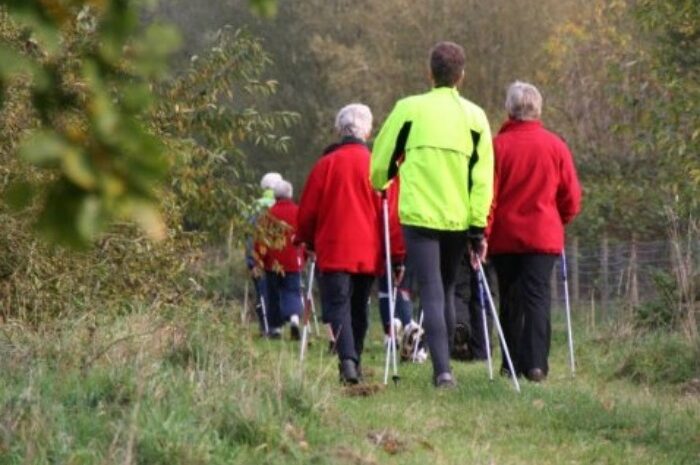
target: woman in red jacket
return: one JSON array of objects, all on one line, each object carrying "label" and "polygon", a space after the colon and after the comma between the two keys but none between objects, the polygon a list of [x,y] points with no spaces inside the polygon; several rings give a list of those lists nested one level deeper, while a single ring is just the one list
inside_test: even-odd
[{"label": "woman in red jacket", "polygon": [[[550,318],[551,295],[550,278],[556,260],[564,247],[564,226],[571,221],[580,210],[581,191],[571,153],[563,140],[543,127],[540,121],[542,98],[538,90],[531,84],[516,81],[508,89],[506,107],[509,117],[494,140],[495,164],[495,192],[489,236],[489,252],[497,271],[500,297],[500,317],[516,372],[535,382],[541,381],[547,376],[551,329]],[[505,359],[502,364],[502,371],[507,372]]]},{"label": "woman in red jacket", "polygon": [[295,244],[298,208],[292,199],[293,189],[291,184],[284,180],[278,180],[273,187],[275,202],[260,220],[259,224],[260,236],[255,244],[255,249],[258,266],[264,269],[267,292],[268,311],[268,319],[270,326],[270,337],[278,339],[281,335],[281,328],[286,322],[290,323],[291,338],[297,341],[300,337],[299,323],[303,306],[301,291],[302,248]]},{"label": "woman in red jacket", "polygon": [[[298,236],[316,255],[317,265],[321,272],[319,280],[323,310],[323,320],[331,325],[336,341],[341,381],[352,385],[360,381],[360,360],[368,324],[368,301],[374,278],[381,272],[382,226],[381,199],[371,186],[369,180],[370,152],[365,142],[372,130],[372,114],[367,106],[360,104],[350,104],[341,109],[336,118],[335,127],[342,138],[340,144],[335,144],[317,161],[308,177],[300,201],[298,220]],[[398,221],[394,221],[392,231],[400,231]],[[397,262],[403,259],[402,254],[394,251]],[[397,239],[392,245],[392,251],[398,250]]]}]

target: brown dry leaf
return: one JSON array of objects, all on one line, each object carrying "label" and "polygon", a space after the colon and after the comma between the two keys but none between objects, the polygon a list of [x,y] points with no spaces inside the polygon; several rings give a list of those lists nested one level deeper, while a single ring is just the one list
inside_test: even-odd
[{"label": "brown dry leaf", "polygon": [[367,437],[374,445],[382,447],[385,451],[391,455],[395,455],[408,449],[406,443],[399,438],[397,433],[389,430],[383,430],[368,433]]},{"label": "brown dry leaf", "polygon": [[613,410],[615,407],[615,401],[611,399],[605,399],[607,400],[603,400],[602,405],[605,410],[609,412]]},{"label": "brown dry leaf", "polygon": [[426,449],[432,451],[436,451],[435,446],[432,445],[427,439],[423,438],[417,441],[420,445]]}]

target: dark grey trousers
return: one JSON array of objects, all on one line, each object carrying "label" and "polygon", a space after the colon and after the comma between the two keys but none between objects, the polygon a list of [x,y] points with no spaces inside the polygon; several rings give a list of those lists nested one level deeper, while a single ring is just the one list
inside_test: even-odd
[{"label": "dark grey trousers", "polygon": [[355,360],[359,364],[364,345],[364,340],[368,327],[368,301],[375,276],[342,272],[322,272],[319,278],[319,282],[321,293],[323,322],[330,324],[336,339],[336,349],[340,360],[349,359]]},{"label": "dark grey trousers", "polygon": [[455,327],[455,311],[454,292],[459,263],[467,249],[467,231],[443,231],[403,225],[403,230],[407,254],[408,267],[413,270],[424,315],[424,327],[433,365],[434,376],[450,371],[450,356]]}]

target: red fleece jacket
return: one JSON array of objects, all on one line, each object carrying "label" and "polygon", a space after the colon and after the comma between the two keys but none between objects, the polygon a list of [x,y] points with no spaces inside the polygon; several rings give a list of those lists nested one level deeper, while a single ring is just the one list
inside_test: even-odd
[{"label": "red fleece jacket", "polygon": [[301,268],[302,256],[302,247],[294,244],[296,238],[298,207],[294,202],[288,199],[278,199],[274,205],[269,209],[259,222],[259,236],[255,243],[255,251],[259,261],[265,270],[270,271],[299,272]]},{"label": "red fleece jacket", "polygon": [[[318,160],[311,172],[304,187],[300,202],[298,221],[298,239],[316,252],[318,265],[321,271],[338,271],[376,275],[382,273],[383,228],[381,196],[371,188],[369,180],[370,152],[364,144],[355,142],[342,143]],[[393,261],[403,261],[405,251],[396,209],[396,188],[391,188],[388,196],[390,203],[390,231]]]},{"label": "red fleece jacket", "polygon": [[564,245],[564,226],[572,220],[580,210],[581,191],[572,156],[564,141],[553,133],[545,129],[539,121],[525,121],[507,120],[494,140],[495,167],[494,197],[488,233],[489,253],[493,255],[511,253],[533,253],[560,254]]}]

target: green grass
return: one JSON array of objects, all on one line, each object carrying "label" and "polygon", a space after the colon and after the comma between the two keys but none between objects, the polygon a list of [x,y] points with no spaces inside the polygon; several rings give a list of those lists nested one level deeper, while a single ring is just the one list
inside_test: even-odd
[{"label": "green grass", "polygon": [[[518,395],[505,377],[489,381],[485,364],[454,363],[458,389],[437,392],[430,383],[430,365],[400,365],[401,382],[366,397],[353,397],[337,384],[336,360],[327,354],[321,340],[312,345],[302,373],[296,342],[259,340],[253,327],[240,327],[237,312],[204,306],[155,314],[140,310],[114,317],[93,316],[53,323],[31,330],[15,322],[0,328],[0,464],[358,464],[700,464],[700,397],[682,394],[683,381],[700,373],[680,340],[662,337],[609,339],[600,334],[577,334],[579,370],[574,380],[567,373],[565,336],[560,326],[555,327],[550,378],[541,385],[524,382]],[[368,383],[380,382],[384,357],[378,334],[371,334],[363,364],[370,373]],[[637,376],[661,366],[669,376]]]}]

